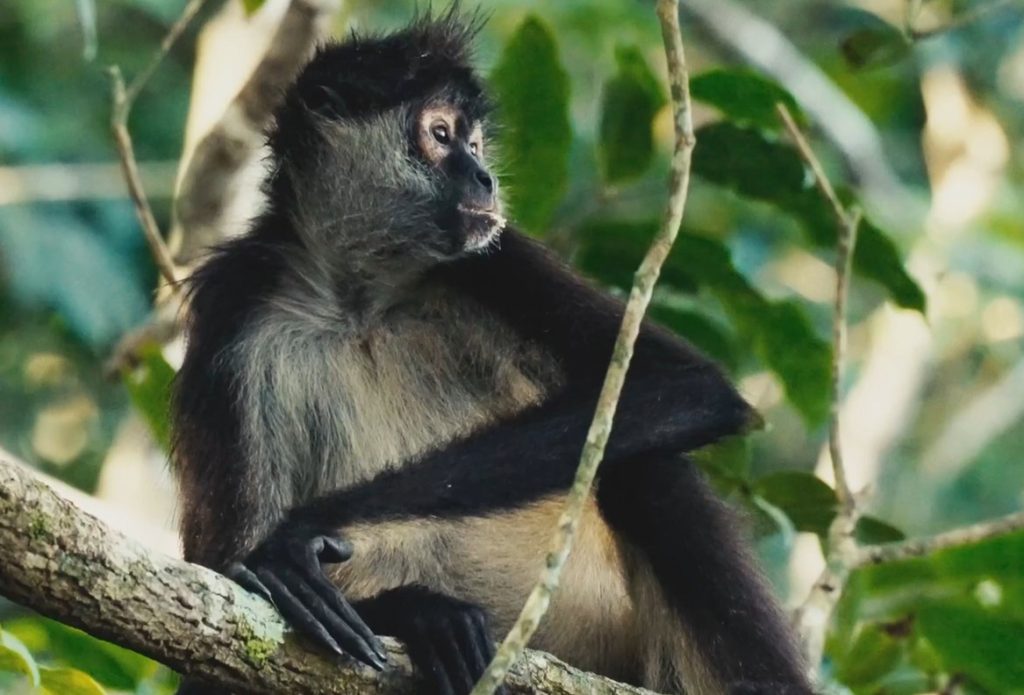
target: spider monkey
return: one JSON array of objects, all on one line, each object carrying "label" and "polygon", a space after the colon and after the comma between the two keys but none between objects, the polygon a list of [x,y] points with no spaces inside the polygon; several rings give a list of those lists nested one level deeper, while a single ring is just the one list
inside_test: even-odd
[{"label": "spider monkey", "polygon": [[[272,166],[265,188],[268,204],[246,233],[216,249],[191,278],[188,350],[176,383],[174,460],[183,499],[182,535],[186,559],[213,568],[271,600],[294,628],[332,651],[384,669],[386,657],[376,634],[403,640],[430,693],[467,694],[493,654],[493,640],[511,625],[534,581],[577,463],[623,312],[623,304],[580,278],[544,248],[505,223],[498,181],[488,167],[490,100],[472,65],[471,44],[481,22],[452,9],[438,16],[427,13],[394,34],[353,37],[319,50],[286,94],[269,138]],[[641,329],[598,481],[557,594],[532,643],[579,667],[666,693],[812,693],[788,628],[740,540],[732,517],[685,454],[748,427],[755,415],[713,363],[669,332],[648,322]],[[205,686],[191,681],[182,692],[204,692]]]}]

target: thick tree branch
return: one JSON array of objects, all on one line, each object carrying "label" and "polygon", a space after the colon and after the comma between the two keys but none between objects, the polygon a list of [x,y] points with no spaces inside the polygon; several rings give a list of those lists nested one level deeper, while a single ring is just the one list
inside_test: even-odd
[{"label": "thick tree branch", "polygon": [[292,0],[263,58],[218,122],[200,141],[186,165],[174,209],[175,219],[171,234],[176,260],[184,265],[190,264],[205,248],[223,238],[222,218],[243,167],[261,146],[273,113],[287,88],[307,60],[316,43],[322,36],[330,18],[340,5],[340,0]]},{"label": "thick tree branch", "polygon": [[[309,651],[289,634],[273,607],[212,571],[153,552],[117,532],[64,499],[21,467],[0,459],[0,590],[1,594],[45,615],[149,656],[181,672],[248,693],[302,692],[312,695],[402,694],[418,692],[407,659],[396,641],[387,641],[392,669],[379,674],[368,668]],[[527,652],[508,677],[512,692],[558,695],[642,695],[647,692],[579,671],[542,652]]]},{"label": "thick tree branch", "polygon": [[661,226],[637,272],[603,386],[598,398],[596,411],[588,432],[576,476],[554,533],[544,567],[519,616],[471,695],[490,695],[499,687],[510,667],[517,662],[547,609],[571,550],[578,525],[602,458],[641,324],[662,266],[672,247],[682,221],[689,185],[692,152],[696,143],[692,120],[688,73],[680,30],[678,0],[658,0],[657,13],[661,24],[675,114],[674,120],[676,140],[671,165],[668,200]]}]

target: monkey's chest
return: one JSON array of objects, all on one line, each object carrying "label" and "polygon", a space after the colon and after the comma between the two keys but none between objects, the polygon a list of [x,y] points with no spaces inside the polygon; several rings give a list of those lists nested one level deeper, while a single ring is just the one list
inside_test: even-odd
[{"label": "monkey's chest", "polygon": [[329,460],[343,462],[335,471],[334,485],[345,486],[368,478],[387,467],[399,466],[432,449],[440,447],[541,401],[559,379],[552,361],[534,347],[519,341],[498,323],[483,323],[470,332],[451,324],[413,319],[375,332],[342,347],[332,361],[332,381],[337,384],[338,407],[331,407],[337,437],[324,443],[335,451],[323,452]]}]

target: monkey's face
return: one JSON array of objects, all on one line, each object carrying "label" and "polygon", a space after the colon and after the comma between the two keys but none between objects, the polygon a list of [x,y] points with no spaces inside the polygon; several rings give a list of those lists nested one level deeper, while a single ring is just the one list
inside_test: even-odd
[{"label": "monkey's face", "polygon": [[470,122],[456,106],[445,103],[430,103],[420,109],[415,120],[414,146],[420,156],[441,182],[442,203],[437,221],[440,228],[451,237],[451,244],[456,253],[481,251],[496,241],[505,225],[497,181],[486,165],[483,133],[480,123]]}]

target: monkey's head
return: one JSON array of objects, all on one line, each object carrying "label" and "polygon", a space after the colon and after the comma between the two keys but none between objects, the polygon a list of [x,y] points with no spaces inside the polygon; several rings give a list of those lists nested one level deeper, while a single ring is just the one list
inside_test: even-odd
[{"label": "monkey's head", "polygon": [[400,32],[374,37],[351,36],[347,41],[320,49],[288,92],[270,142],[276,166],[270,187],[271,205],[278,204],[299,217],[294,225],[307,245],[342,249],[350,261],[362,251],[367,257],[441,261],[480,251],[496,241],[505,223],[496,179],[487,164],[486,119],[491,107],[482,84],[472,69],[470,44],[480,25],[479,17],[462,18],[455,7],[438,17],[422,16]]}]

